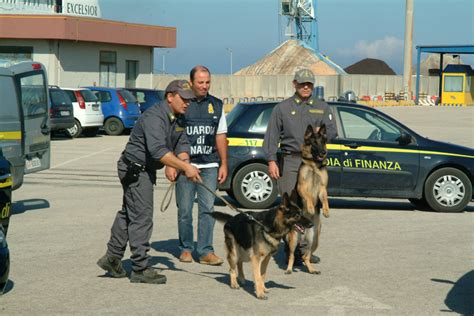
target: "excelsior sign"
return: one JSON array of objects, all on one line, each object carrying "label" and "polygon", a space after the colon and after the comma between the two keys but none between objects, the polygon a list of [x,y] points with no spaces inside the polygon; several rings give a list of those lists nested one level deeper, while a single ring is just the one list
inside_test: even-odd
[{"label": "excelsior sign", "polygon": [[85,16],[99,18],[101,17],[100,7],[97,0],[62,0],[62,13],[68,15]]}]

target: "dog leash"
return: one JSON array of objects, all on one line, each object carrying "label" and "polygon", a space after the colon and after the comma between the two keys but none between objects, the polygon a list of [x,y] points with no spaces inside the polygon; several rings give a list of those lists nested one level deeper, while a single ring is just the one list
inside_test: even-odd
[{"label": "dog leash", "polygon": [[[221,196],[200,181],[196,183],[204,188],[214,196],[223,202],[228,207],[232,210],[245,215],[249,221],[253,221],[262,227],[268,233],[267,227],[260,222],[251,215],[239,209],[230,203]],[[177,181],[171,182],[171,183],[166,192],[163,200],[160,207],[160,212],[165,212],[168,208],[170,204],[172,197],[172,193],[174,190]],[[177,175],[176,179],[182,175],[180,171]],[[168,200],[165,205],[166,198]]]}]

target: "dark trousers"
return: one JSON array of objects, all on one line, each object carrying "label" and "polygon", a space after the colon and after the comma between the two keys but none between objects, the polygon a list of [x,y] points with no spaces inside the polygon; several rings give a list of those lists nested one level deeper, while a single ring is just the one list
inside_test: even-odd
[{"label": "dark trousers", "polygon": [[298,172],[299,167],[301,163],[301,157],[298,156],[284,155],[279,162],[280,174],[281,177],[278,181],[278,185],[280,196],[281,196],[286,192],[289,196],[295,187],[297,182]]},{"label": "dark trousers", "polygon": [[[123,185],[123,200],[122,209],[118,211],[111,229],[111,236],[107,246],[107,254],[120,258],[123,257],[128,242],[130,244],[132,267],[133,271],[141,271],[148,267],[149,254],[147,254],[150,249],[150,240],[153,228],[153,186],[156,181],[156,173],[148,172],[140,172],[138,180],[134,183]],[[121,182],[124,178],[127,170],[127,166],[121,158],[118,162],[118,175]]]}]

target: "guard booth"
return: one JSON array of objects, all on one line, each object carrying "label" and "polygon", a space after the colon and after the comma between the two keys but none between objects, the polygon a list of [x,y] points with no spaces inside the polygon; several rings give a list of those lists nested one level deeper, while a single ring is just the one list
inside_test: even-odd
[{"label": "guard booth", "polygon": [[451,64],[446,66],[442,73],[442,84],[441,99],[443,104],[452,105],[459,105],[474,104],[474,82],[472,79],[473,75],[473,71],[470,65],[455,65]]}]

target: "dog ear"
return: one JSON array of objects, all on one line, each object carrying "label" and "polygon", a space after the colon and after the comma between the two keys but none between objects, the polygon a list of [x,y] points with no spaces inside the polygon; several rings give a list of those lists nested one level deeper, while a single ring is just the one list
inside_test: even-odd
[{"label": "dog ear", "polygon": [[326,125],[323,123],[318,129],[318,133],[321,135],[326,135]]},{"label": "dog ear", "polygon": [[305,133],[305,138],[308,137],[310,137],[314,132],[314,130],[312,126],[310,125],[308,125],[306,130]]},{"label": "dog ear", "polygon": [[288,206],[289,204],[289,197],[287,192],[284,192],[283,197],[282,195],[282,200],[281,204],[285,206]]}]

